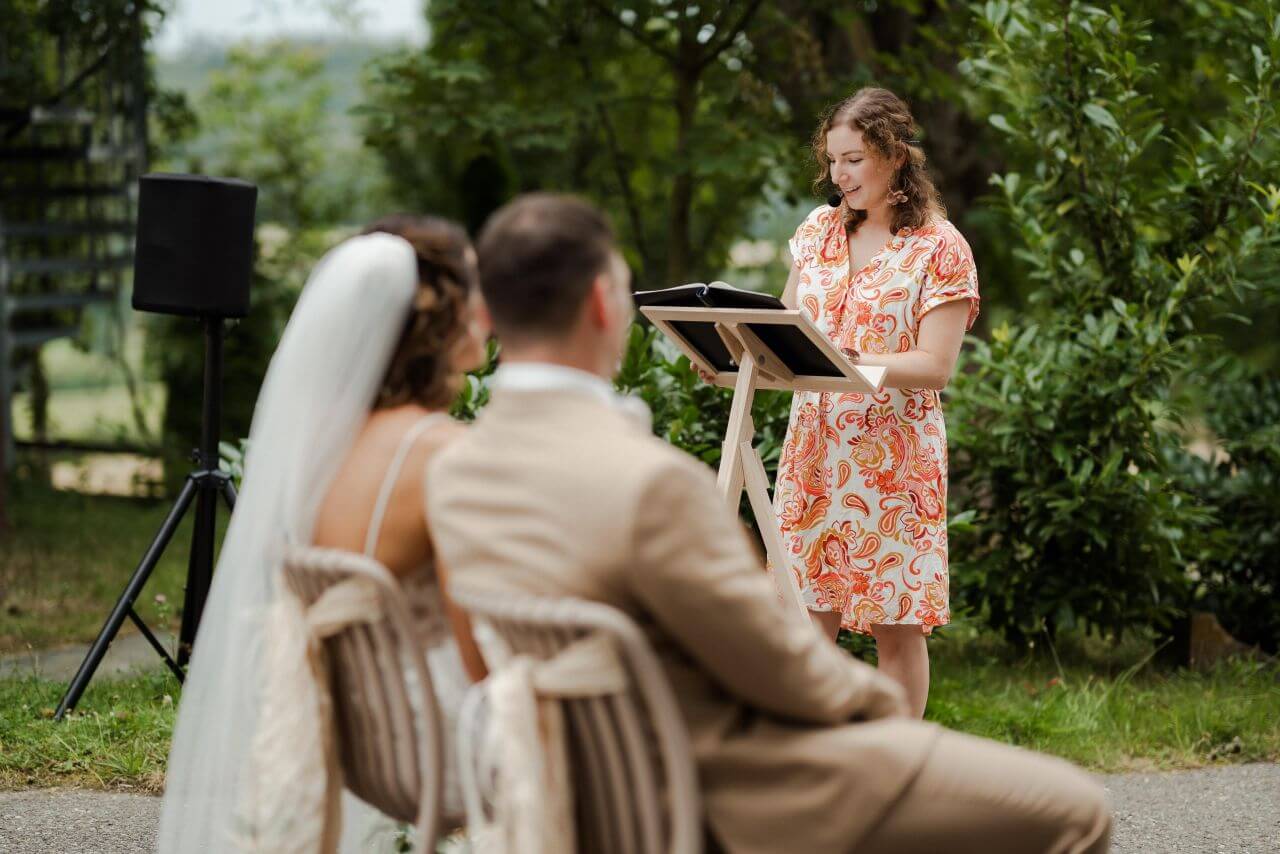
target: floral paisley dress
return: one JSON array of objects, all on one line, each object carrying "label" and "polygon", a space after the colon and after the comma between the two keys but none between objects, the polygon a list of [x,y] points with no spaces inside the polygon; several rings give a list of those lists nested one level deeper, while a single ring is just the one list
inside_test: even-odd
[{"label": "floral paisley dress", "polygon": [[[885,388],[878,394],[796,392],[778,469],[774,505],[790,570],[799,582],[803,601],[812,610],[841,612],[841,627],[867,634],[872,624],[918,624],[927,632],[949,621],[948,549],[946,511],[948,442],[937,390]],[[916,347],[920,320],[931,309],[950,301],[969,300],[968,328],[977,317],[979,300],[975,265],[967,241],[949,221],[938,218],[919,229],[899,232],[855,274],[850,272],[848,242],[840,210],[824,204],[809,214],[790,241],[791,254],[800,273],[797,296],[800,309],[837,345],[868,354],[904,352]]]}]

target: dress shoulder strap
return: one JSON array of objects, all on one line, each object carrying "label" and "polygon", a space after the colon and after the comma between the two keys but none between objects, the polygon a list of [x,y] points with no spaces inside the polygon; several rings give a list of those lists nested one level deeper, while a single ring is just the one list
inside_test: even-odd
[{"label": "dress shoulder strap", "polygon": [[413,425],[402,438],[384,476],[372,513],[366,537],[364,552],[366,556],[373,557],[375,553],[381,526],[395,484],[410,450],[417,440],[431,424],[450,417],[446,412],[437,412],[425,416]]}]

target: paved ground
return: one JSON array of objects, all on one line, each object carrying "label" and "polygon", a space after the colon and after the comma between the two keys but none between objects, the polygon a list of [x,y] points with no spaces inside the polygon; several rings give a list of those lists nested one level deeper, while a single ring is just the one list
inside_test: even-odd
[{"label": "paved ground", "polygon": [[[0,677],[37,675],[43,679],[68,682],[73,678],[89,649],[89,645],[76,644],[24,653],[0,656]],[[141,634],[134,633],[120,636],[113,642],[95,674],[95,680],[101,677],[123,675],[141,668],[155,668],[162,665],[162,660]],[[175,647],[174,636],[163,632],[158,638],[171,654]],[[130,626],[122,631],[130,631]]]},{"label": "paved ground", "polygon": [[0,793],[0,852],[7,854],[50,854],[54,852],[91,852],[95,854],[118,854],[153,851],[159,815],[160,799],[143,795],[66,790],[33,790]]},{"label": "paved ground", "polygon": [[1115,848],[1117,852],[1201,852],[1241,854],[1273,854],[1280,851],[1280,764],[1252,764],[1173,773],[1116,775],[1104,779],[1116,817]]},{"label": "paved ground", "polygon": [[[1118,854],[1273,854],[1280,851],[1280,765],[1256,764],[1171,773],[1115,775],[1103,778],[1117,816],[1113,850]],[[0,793],[0,853],[15,854],[30,852],[93,852],[99,854],[152,851],[160,800],[142,795],[63,790]]]}]

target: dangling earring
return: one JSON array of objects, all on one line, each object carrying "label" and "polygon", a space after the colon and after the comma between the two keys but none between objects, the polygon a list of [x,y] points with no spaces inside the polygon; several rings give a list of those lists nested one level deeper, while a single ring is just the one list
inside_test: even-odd
[{"label": "dangling earring", "polygon": [[908,198],[906,194],[900,190],[895,190],[886,195],[886,200],[887,204],[894,206],[900,205],[906,202]]}]

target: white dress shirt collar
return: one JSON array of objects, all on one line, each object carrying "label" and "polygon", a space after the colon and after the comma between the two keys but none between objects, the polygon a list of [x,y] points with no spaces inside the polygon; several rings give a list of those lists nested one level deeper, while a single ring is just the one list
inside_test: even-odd
[{"label": "white dress shirt collar", "polygon": [[619,410],[646,430],[651,429],[651,414],[643,401],[636,397],[619,395],[610,383],[598,375],[578,369],[552,363],[538,362],[520,362],[511,364],[500,364],[489,382],[492,391],[543,392],[566,391],[591,396],[612,407]]}]

